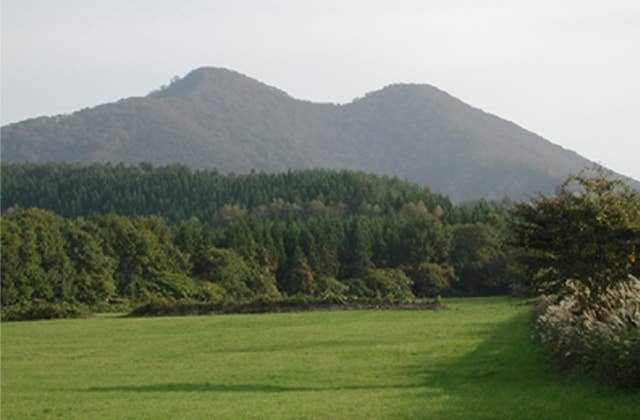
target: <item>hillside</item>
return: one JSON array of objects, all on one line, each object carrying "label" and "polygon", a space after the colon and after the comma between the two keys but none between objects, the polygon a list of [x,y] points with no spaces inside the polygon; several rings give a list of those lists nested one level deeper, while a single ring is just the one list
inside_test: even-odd
[{"label": "hillside", "polygon": [[171,164],[181,163],[197,169],[214,168],[222,172],[249,173],[252,169],[270,172],[309,168],[349,169],[397,176],[424,185],[457,201],[473,200],[480,198],[499,199],[505,196],[522,199],[538,191],[550,192],[567,174],[591,165],[589,161],[509,122],[470,106],[432,86],[405,84],[392,85],[343,105],[313,103],[292,98],[282,91],[232,71],[218,68],[200,68],[177,80],[167,87],[143,97],[130,98],[61,116],[36,118],[2,127],[2,162],[107,162]]}]

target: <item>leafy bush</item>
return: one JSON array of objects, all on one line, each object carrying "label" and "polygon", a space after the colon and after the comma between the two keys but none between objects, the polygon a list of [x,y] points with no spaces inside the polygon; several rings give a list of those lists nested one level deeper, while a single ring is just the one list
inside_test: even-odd
[{"label": "leafy bush", "polygon": [[423,262],[413,269],[407,269],[408,273],[413,281],[413,288],[415,295],[420,297],[435,296],[444,292],[450,288],[452,284],[457,280],[454,269],[450,266],[446,266],[433,263]]},{"label": "leafy bush", "polygon": [[323,275],[316,276],[316,293],[321,296],[329,294],[336,295],[344,295],[349,291],[349,287],[335,278],[335,277]]},{"label": "leafy bush", "polygon": [[369,288],[376,291],[375,297],[379,297],[384,300],[397,301],[406,301],[414,298],[412,291],[413,281],[400,269],[387,268],[385,269],[375,269],[368,272],[365,278],[366,283]]},{"label": "leafy bush", "polygon": [[202,294],[206,301],[218,304],[222,303],[225,299],[226,291],[223,287],[216,283],[206,282],[202,282]]},{"label": "leafy bush", "polygon": [[172,316],[201,315],[210,314],[220,310],[221,306],[219,304],[208,302],[202,302],[187,300],[172,301],[161,297],[134,309],[129,315],[133,317],[148,316]]},{"label": "leafy bush", "polygon": [[344,280],[344,284],[348,286],[348,295],[357,298],[366,298],[375,296],[375,292],[367,286],[366,282],[359,278],[352,278]]},{"label": "leafy bush", "polygon": [[31,304],[6,306],[2,308],[1,316],[3,321],[21,321],[45,319],[70,318],[76,318],[82,315],[83,312],[79,306],[67,303],[48,303],[44,302]]},{"label": "leafy bush", "polygon": [[[205,282],[216,284],[224,290],[224,295],[233,299],[246,299],[256,295],[279,296],[275,278],[269,274],[268,270],[252,266],[233,250],[210,247],[194,256],[194,271],[195,277]],[[209,291],[217,295],[220,291],[212,291],[209,286]]]},{"label": "leafy bush", "polygon": [[588,287],[578,282],[567,282],[567,287],[571,292],[558,302],[548,304],[537,320],[537,330],[540,339],[551,351],[562,367],[583,374],[593,375],[606,382],[626,387],[640,387],[640,280],[630,275],[627,281],[617,282],[595,297]]},{"label": "leafy bush", "polygon": [[618,281],[623,281],[628,273],[636,274],[640,273],[640,196],[622,181],[609,179],[605,173],[597,169],[594,177],[582,175],[569,177],[554,196],[541,196],[531,202],[517,204],[512,212],[515,221],[512,225],[514,234],[514,243],[521,253],[522,261],[527,270],[527,279],[532,283],[528,286],[538,292],[549,294],[564,293],[565,279],[572,279],[589,288],[591,292],[587,297],[594,298]]}]

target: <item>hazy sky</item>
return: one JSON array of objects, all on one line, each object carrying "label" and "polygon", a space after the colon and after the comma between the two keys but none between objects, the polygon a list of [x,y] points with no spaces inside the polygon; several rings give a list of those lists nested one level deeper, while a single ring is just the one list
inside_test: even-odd
[{"label": "hazy sky", "polygon": [[175,76],[204,65],[230,68],[282,89],[297,98],[343,103],[394,82],[431,83],[472,105],[515,122],[563,146],[640,180],[640,0],[627,0],[429,1],[322,0],[314,1],[119,0],[99,1],[75,0],[2,0],[1,120],[3,125],[30,117],[64,113],[129,96],[143,96]]}]

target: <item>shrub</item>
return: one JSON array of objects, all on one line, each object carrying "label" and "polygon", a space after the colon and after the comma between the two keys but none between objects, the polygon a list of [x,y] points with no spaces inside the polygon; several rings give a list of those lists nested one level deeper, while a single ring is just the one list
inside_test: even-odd
[{"label": "shrub", "polygon": [[233,250],[210,247],[194,256],[194,271],[195,277],[205,282],[217,284],[221,289],[213,290],[208,286],[209,290],[204,293],[213,293],[213,299],[217,299],[223,289],[226,299],[247,299],[257,295],[263,296],[279,297],[280,295],[277,288],[275,278],[267,269],[251,265]]},{"label": "shrub", "polygon": [[316,279],[316,292],[319,296],[332,295],[344,295],[349,291],[349,287],[335,278],[335,277],[323,275],[319,275]]},{"label": "shrub", "polygon": [[348,288],[348,295],[357,298],[367,298],[375,296],[375,292],[368,287],[365,281],[359,278],[351,278],[347,279],[343,282]]},{"label": "shrub", "polygon": [[617,282],[603,293],[598,293],[596,297],[587,286],[578,282],[567,282],[567,287],[570,293],[556,303],[551,300],[537,320],[537,329],[539,338],[550,350],[562,367],[583,374],[593,375],[606,382],[625,387],[640,387],[640,280],[630,275],[627,281]]},{"label": "shrub", "polygon": [[105,302],[101,302],[88,306],[89,310],[94,313],[122,313],[131,311],[133,307],[133,303],[130,299],[126,298],[115,298]]},{"label": "shrub", "polygon": [[412,291],[413,281],[400,269],[387,268],[385,269],[379,269],[369,270],[364,280],[368,288],[375,291],[375,297],[379,297],[384,301],[406,301],[414,298]]},{"label": "shrub", "polygon": [[217,304],[221,304],[224,300],[226,295],[226,291],[223,287],[216,283],[208,282],[202,282],[201,289],[202,287],[202,294],[206,301]]},{"label": "shrub", "polygon": [[1,313],[2,321],[21,321],[45,319],[74,318],[81,316],[83,312],[79,306],[68,303],[52,303],[45,302],[22,305],[16,305],[3,307]]},{"label": "shrub", "polygon": [[443,293],[449,289],[453,283],[457,280],[456,275],[452,267],[433,263],[423,262],[413,269],[407,269],[408,273],[413,281],[413,288],[415,295],[420,297],[433,296]]},{"label": "shrub", "polygon": [[589,288],[591,292],[586,298],[595,298],[617,282],[624,280],[627,273],[638,274],[640,270],[640,196],[622,181],[609,179],[606,174],[599,170],[593,178],[582,175],[569,177],[554,196],[541,196],[531,202],[519,203],[513,210],[514,221],[512,225],[515,245],[518,249],[527,272],[528,286],[538,292],[550,294],[563,293],[566,279],[572,279]]},{"label": "shrub", "polygon": [[148,316],[169,316],[218,314],[231,313],[252,313],[285,312],[342,309],[390,309],[429,310],[443,308],[442,302],[425,300],[406,302],[395,301],[379,297],[369,298],[348,298],[342,295],[328,293],[320,297],[314,297],[306,295],[299,295],[287,296],[275,299],[269,296],[259,296],[250,300],[239,301],[235,302],[229,301],[222,303],[200,302],[189,300],[181,300],[173,301],[165,299],[157,299],[136,308],[128,315],[133,317]]},{"label": "shrub", "polygon": [[152,301],[136,308],[128,315],[132,317],[149,316],[174,316],[197,315],[202,315],[214,313],[220,309],[220,305],[215,303],[186,300],[171,301],[171,300],[161,298]]}]

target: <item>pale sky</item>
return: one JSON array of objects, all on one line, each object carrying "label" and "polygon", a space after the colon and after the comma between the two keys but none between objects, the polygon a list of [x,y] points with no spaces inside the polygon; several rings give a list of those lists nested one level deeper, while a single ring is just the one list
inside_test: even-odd
[{"label": "pale sky", "polygon": [[168,82],[173,75],[183,76],[198,66],[227,67],[282,89],[294,97],[315,101],[343,103],[394,82],[430,83],[472,105],[509,120],[619,172],[640,179],[640,0],[508,0],[419,0],[411,1],[341,0],[296,1],[292,0],[173,0],[2,0],[1,125],[32,117],[65,113],[130,96],[141,96]]}]

